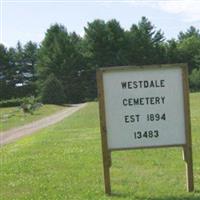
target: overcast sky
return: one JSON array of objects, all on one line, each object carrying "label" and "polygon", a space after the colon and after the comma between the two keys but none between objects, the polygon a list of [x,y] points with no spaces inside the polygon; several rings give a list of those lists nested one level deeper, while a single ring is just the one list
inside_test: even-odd
[{"label": "overcast sky", "polygon": [[138,0],[126,1],[114,0],[94,1],[76,0],[72,1],[64,0],[59,0],[55,1],[51,0],[0,0],[0,42],[4,44],[8,47],[15,46],[18,40],[24,44],[30,40],[39,43],[43,40],[46,31],[51,24],[58,23],[65,25],[65,26],[69,32],[74,31],[82,36],[84,33],[84,26],[87,26],[87,22],[91,22],[95,19],[109,20],[114,18],[118,20],[123,28],[127,30],[130,28],[133,23],[138,23],[142,16],[146,16],[156,27],[157,29],[161,29],[165,34],[166,39],[176,38],[177,34],[181,31],[184,31],[192,25],[199,29],[200,29],[200,0],[159,0],[155,1],[147,0]]}]

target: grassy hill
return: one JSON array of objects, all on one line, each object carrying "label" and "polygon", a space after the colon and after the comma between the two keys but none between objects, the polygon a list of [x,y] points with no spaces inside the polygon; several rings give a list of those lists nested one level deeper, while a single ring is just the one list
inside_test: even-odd
[{"label": "grassy hill", "polygon": [[109,197],[104,194],[102,167],[101,146],[97,103],[89,103],[88,106],[68,118],[57,124],[42,130],[38,134],[30,136],[11,144],[5,146],[0,149],[1,170],[0,171],[0,193],[1,200],[22,199],[47,200],[106,200],[110,199],[139,200],[200,200],[200,158],[199,154],[200,150],[200,93],[191,94],[191,114],[192,124],[193,152],[195,183],[195,193],[186,193],[185,163],[182,159],[182,152],[180,148],[137,150],[114,152],[112,154],[113,162],[111,170],[111,179],[113,196]]}]

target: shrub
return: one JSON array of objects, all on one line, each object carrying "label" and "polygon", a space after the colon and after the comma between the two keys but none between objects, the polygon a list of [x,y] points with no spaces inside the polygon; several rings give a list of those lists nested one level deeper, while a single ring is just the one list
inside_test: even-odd
[{"label": "shrub", "polygon": [[24,97],[23,102],[20,106],[24,113],[34,114],[33,113],[34,111],[42,106],[42,104],[37,102],[37,99],[33,97],[28,97],[30,98],[25,98]]},{"label": "shrub", "polygon": [[191,75],[189,77],[190,83],[190,87],[192,91],[200,91],[200,69],[193,69]]},{"label": "shrub", "polygon": [[56,78],[54,74],[50,74],[52,75],[49,75],[44,83],[41,93],[41,98],[43,103],[54,104],[63,104],[65,101],[65,95],[63,87],[60,81]]},{"label": "shrub", "polygon": [[22,98],[16,98],[5,100],[0,101],[0,107],[10,107],[21,106],[24,102],[31,101],[38,102],[38,98],[30,97],[26,97]]},{"label": "shrub", "polygon": [[14,99],[4,100],[0,101],[0,107],[10,107],[19,106],[23,103],[24,99],[22,98],[18,98]]}]

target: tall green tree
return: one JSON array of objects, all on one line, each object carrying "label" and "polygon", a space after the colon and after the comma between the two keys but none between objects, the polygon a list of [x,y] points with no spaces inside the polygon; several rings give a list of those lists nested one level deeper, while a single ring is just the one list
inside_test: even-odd
[{"label": "tall green tree", "polygon": [[16,48],[10,48],[8,53],[9,55],[9,61],[11,70],[10,73],[10,81],[11,81],[14,88],[13,91],[13,97],[22,97],[26,96],[35,95],[36,93],[36,88],[35,84],[36,78],[36,74],[35,67],[36,69],[37,51],[38,51],[37,44],[30,41],[23,46],[19,41],[17,44]]},{"label": "tall green tree", "polygon": [[1,68],[0,69],[4,68],[5,65],[7,65],[9,60],[8,59],[7,51],[6,47],[2,44],[0,42],[0,66]]},{"label": "tall green tree", "polygon": [[164,43],[164,34],[160,31],[162,30],[156,30],[154,25],[152,25],[150,21],[145,17],[142,17],[142,18],[137,25],[133,24],[129,32],[128,31],[129,43],[129,52],[127,52],[129,55],[129,60],[130,64],[135,64],[139,65],[146,64],[151,64],[162,63],[166,62],[165,48]]},{"label": "tall green tree", "polygon": [[190,26],[189,29],[188,28],[186,32],[181,31],[178,35],[178,40],[180,41],[184,40],[193,36],[197,38],[200,38],[200,31],[196,28],[194,26]]},{"label": "tall green tree", "polygon": [[0,100],[5,99],[7,99],[9,96],[11,92],[11,88],[9,86],[9,81],[6,80],[8,80],[9,70],[9,60],[8,53],[6,47],[2,44],[0,44]]},{"label": "tall green tree", "polygon": [[65,101],[65,95],[63,86],[60,81],[56,78],[54,74],[50,74],[45,81],[43,86],[41,94],[41,98],[43,103],[54,104],[63,104]]},{"label": "tall green tree", "polygon": [[128,65],[128,58],[127,54],[128,44],[124,29],[120,26],[119,22],[114,19],[107,21],[97,19],[90,23],[84,28],[85,32],[84,40],[83,42],[85,51],[83,54],[85,59],[87,63],[87,69],[88,70],[84,71],[85,79],[87,79],[86,89],[87,95],[90,98],[88,99],[96,97],[97,93],[96,88],[96,69],[100,67],[108,67],[113,66]]},{"label": "tall green tree", "polygon": [[39,52],[38,63],[39,84],[42,88],[44,82],[47,78],[50,73],[54,74],[59,81],[60,81],[64,88],[65,93],[67,102],[78,102],[82,101],[84,93],[81,89],[81,73],[84,68],[83,55],[79,52],[78,48],[81,38],[76,35],[75,33],[69,34],[64,26],[56,24],[50,27],[47,31],[44,39],[41,45]]},{"label": "tall green tree", "polygon": [[85,29],[85,39],[87,55],[89,56],[91,63],[97,67],[103,67],[110,66],[123,65],[127,64],[126,51],[127,50],[125,34],[124,29],[120,26],[119,22],[114,19],[112,20],[111,20],[106,23],[105,21],[101,20],[95,20],[92,22],[87,24],[87,27],[83,28]]},{"label": "tall green tree", "polygon": [[102,20],[95,20],[92,22],[87,24],[87,27],[84,28],[85,32],[85,42],[86,54],[87,58],[92,65],[96,68],[105,66],[106,64],[107,57],[106,53],[107,39],[107,34],[106,25],[104,21]]},{"label": "tall green tree", "polygon": [[170,39],[172,40],[168,40],[165,45],[166,49],[166,55],[167,63],[178,63],[183,62],[181,56],[180,50],[178,48],[178,42],[174,39]]},{"label": "tall green tree", "polygon": [[107,65],[108,66],[124,65],[128,64],[126,53],[128,49],[127,48],[127,42],[124,29],[120,26],[119,22],[114,19],[112,20],[111,20],[106,23],[107,33],[107,39],[106,52],[108,56]]},{"label": "tall green tree", "polygon": [[23,53],[23,61],[25,64],[28,69],[29,66],[29,69],[26,70],[31,72],[29,73],[35,73],[37,60],[38,51],[38,47],[37,44],[31,41],[27,42],[24,46]]},{"label": "tall green tree", "polygon": [[191,36],[181,40],[178,44],[178,49],[180,52],[181,56],[181,60],[184,62],[188,63],[189,67],[189,71],[192,72],[193,69],[197,68],[199,64],[198,63],[198,58],[200,54],[200,37],[192,36]]}]

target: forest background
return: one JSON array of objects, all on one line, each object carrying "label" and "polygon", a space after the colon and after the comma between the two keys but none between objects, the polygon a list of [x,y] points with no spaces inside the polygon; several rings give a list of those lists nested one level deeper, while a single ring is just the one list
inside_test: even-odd
[{"label": "forest background", "polygon": [[40,44],[30,41],[23,45],[19,40],[16,46],[8,48],[0,43],[0,106],[13,106],[20,105],[24,98],[30,97],[45,103],[61,104],[66,103],[76,103],[95,100],[97,96],[96,79],[96,70],[101,67],[136,65],[141,65],[179,63],[187,63],[189,68],[190,91],[200,91],[200,31],[193,26],[184,31],[180,31],[176,39],[166,40],[163,32],[155,27],[146,17],[142,17],[138,23],[131,26],[129,30],[125,30],[116,19],[106,21],[99,19],[87,23],[87,25],[84,29],[84,36],[80,36],[74,32],[70,33],[64,25],[60,24],[52,24],[46,31],[44,39]]}]

